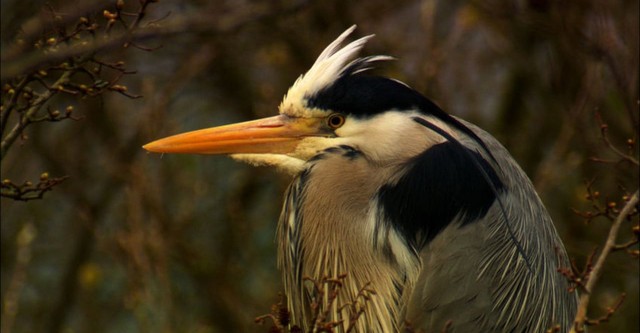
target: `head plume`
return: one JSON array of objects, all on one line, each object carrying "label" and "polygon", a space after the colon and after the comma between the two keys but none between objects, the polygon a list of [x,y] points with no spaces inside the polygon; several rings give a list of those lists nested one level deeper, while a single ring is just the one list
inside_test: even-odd
[{"label": "head plume", "polygon": [[311,68],[297,79],[285,96],[279,107],[281,114],[286,114],[295,117],[312,116],[314,110],[308,107],[306,101],[322,90],[328,88],[340,78],[346,75],[353,75],[370,69],[372,62],[390,60],[394,58],[387,56],[371,56],[352,60],[359,52],[367,41],[375,35],[369,35],[356,40],[341,48],[340,47],[348,36],[355,30],[356,26],[354,25],[345,31],[334,41],[324,49]]}]

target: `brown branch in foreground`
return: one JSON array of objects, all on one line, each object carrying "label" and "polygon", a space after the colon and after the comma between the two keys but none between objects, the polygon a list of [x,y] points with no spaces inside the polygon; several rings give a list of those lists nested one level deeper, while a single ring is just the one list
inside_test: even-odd
[{"label": "brown branch in foreground", "polygon": [[588,280],[585,285],[585,291],[581,294],[577,313],[570,333],[584,332],[584,327],[587,322],[587,310],[593,290],[602,272],[603,267],[609,253],[613,250],[616,245],[616,239],[621,225],[634,210],[638,202],[638,189],[629,200],[616,218],[610,229],[605,245],[592,270]]},{"label": "brown branch in foreground", "polygon": [[585,290],[585,281],[588,281],[590,275],[593,269],[593,261],[596,255],[597,249],[594,249],[591,253],[587,258],[586,262],[582,271],[577,267],[575,260],[571,260],[571,267],[562,267],[558,268],[558,272],[566,277],[570,283],[567,291],[572,292],[579,288],[583,291]]},{"label": "brown branch in foreground", "polygon": [[[347,333],[354,332],[357,328],[356,324],[365,312],[368,303],[376,292],[370,288],[368,283],[359,289],[357,295],[351,295],[350,299],[341,300],[337,297],[342,290],[347,274],[341,274],[336,277],[326,276],[318,280],[305,276],[303,280],[311,290],[312,298],[309,306],[311,315],[307,332],[325,332],[329,333],[338,331]],[[270,321],[271,325],[269,329],[269,333],[302,333],[303,329],[292,322],[291,313],[286,304],[286,298],[280,295],[279,303],[272,305],[271,313],[254,318],[257,324],[263,325]],[[332,318],[332,312],[333,307],[338,307],[338,312],[347,311],[347,318]]]},{"label": "brown branch in foreground", "polygon": [[270,314],[263,315],[256,317],[254,321],[258,324],[262,325],[266,323],[269,319],[272,323],[271,327],[269,328],[269,332],[284,332],[301,333],[302,329],[296,325],[289,326],[291,322],[291,313],[287,307],[285,295],[279,294],[280,298],[278,303],[273,305]]}]

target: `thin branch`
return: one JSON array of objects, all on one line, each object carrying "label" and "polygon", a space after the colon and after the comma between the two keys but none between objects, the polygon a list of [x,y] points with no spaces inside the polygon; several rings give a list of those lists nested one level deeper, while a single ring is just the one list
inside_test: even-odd
[{"label": "thin branch", "polygon": [[626,204],[611,226],[607,239],[602,251],[595,264],[587,282],[585,285],[584,292],[581,294],[578,308],[573,327],[570,332],[572,333],[583,332],[585,323],[587,319],[587,310],[593,289],[602,273],[603,266],[609,254],[616,246],[616,239],[620,228],[622,224],[632,212],[638,202],[639,193],[636,191]]},{"label": "thin branch", "polygon": [[13,110],[16,105],[19,93],[22,91],[29,82],[30,77],[27,75],[21,79],[19,83],[13,89],[13,95],[9,98],[7,100],[6,104],[2,105],[2,109],[0,112],[1,116],[0,117],[0,136],[4,135],[4,133],[9,117]]},{"label": "thin branch", "polygon": [[632,156],[621,151],[613,144],[611,142],[608,137],[608,125],[604,123],[599,114],[596,114],[596,118],[600,125],[602,139],[606,146],[614,153],[620,158],[629,162],[636,166],[640,166],[640,162]]},{"label": "thin branch", "polygon": [[615,312],[619,309],[623,302],[627,294],[623,293],[622,293],[618,299],[614,304],[613,306],[608,307],[606,313],[602,316],[600,318],[594,319],[588,319],[586,320],[586,324],[590,326],[593,326],[601,324],[603,322],[608,322]]},{"label": "thin branch", "polygon": [[51,191],[56,186],[68,179],[70,176],[65,176],[52,178],[45,172],[40,176],[40,180],[35,186],[32,182],[27,181],[20,185],[14,183],[8,179],[3,180],[0,184],[0,196],[20,201],[25,201],[42,199],[45,193]]},{"label": "thin branch", "polygon": [[68,82],[73,72],[71,71],[65,71],[52,86],[52,89],[48,90],[41,95],[33,102],[31,106],[6,136],[2,138],[2,142],[0,144],[0,161],[2,160],[11,146],[23,131],[26,126],[30,123],[30,119],[32,119],[40,109],[42,103],[46,101],[55,94],[57,93],[56,88],[61,87]]},{"label": "thin branch", "polygon": [[166,20],[164,25],[140,25],[133,31],[126,30],[113,35],[109,38],[102,38],[80,45],[60,45],[56,52],[44,54],[40,52],[21,54],[12,50],[2,53],[3,66],[0,70],[0,81],[19,75],[39,66],[44,63],[61,61],[76,56],[84,54],[91,54],[118,46],[125,46],[132,42],[141,41],[162,36],[176,35],[187,31],[191,33],[204,32],[227,33],[235,30],[248,22],[252,22],[269,18],[275,15],[285,15],[297,11],[307,5],[310,1],[304,0],[299,0],[289,4],[277,6],[269,5],[249,5],[216,20],[212,20],[211,13],[203,13],[199,15],[190,17],[177,17],[172,20]]},{"label": "thin branch", "polygon": [[617,244],[611,249],[614,251],[622,251],[620,250],[628,251],[633,246],[639,243],[639,240],[635,239],[636,240],[631,240],[626,242],[622,244]]}]

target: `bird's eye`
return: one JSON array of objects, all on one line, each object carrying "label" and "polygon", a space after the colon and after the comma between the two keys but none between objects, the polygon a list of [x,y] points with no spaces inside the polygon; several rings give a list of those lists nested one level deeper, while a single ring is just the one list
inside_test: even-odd
[{"label": "bird's eye", "polygon": [[327,126],[333,129],[336,129],[344,125],[345,121],[345,116],[341,114],[337,113],[334,113],[327,118]]}]

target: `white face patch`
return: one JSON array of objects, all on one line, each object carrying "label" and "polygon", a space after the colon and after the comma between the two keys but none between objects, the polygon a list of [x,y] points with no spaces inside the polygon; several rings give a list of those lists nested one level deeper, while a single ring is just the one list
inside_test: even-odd
[{"label": "white face patch", "polygon": [[413,117],[420,117],[425,119],[449,133],[455,133],[449,126],[438,119],[422,115],[416,111],[389,111],[368,119],[360,120],[356,118],[347,117],[345,124],[340,128],[336,130],[336,134],[344,139],[344,143],[362,152],[371,160],[382,164],[404,161],[422,152],[429,147],[447,141],[442,136],[415,122]]}]

